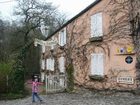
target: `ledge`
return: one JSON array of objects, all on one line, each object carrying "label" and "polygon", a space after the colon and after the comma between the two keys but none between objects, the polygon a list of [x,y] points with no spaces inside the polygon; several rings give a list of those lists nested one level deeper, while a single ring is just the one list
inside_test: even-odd
[{"label": "ledge", "polygon": [[137,53],[133,52],[134,53],[119,53],[114,55],[119,55],[117,56],[122,55],[135,55]]},{"label": "ledge", "polygon": [[98,81],[103,81],[105,78],[105,76],[97,75],[89,75],[90,79]]},{"label": "ledge", "polygon": [[103,41],[103,37],[101,36],[99,37],[95,37],[89,38],[89,41],[92,42],[98,42]]}]

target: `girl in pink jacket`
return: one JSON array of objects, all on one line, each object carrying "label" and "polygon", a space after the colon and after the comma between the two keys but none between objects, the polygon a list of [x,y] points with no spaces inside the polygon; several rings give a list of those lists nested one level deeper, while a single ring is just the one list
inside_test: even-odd
[{"label": "girl in pink jacket", "polygon": [[38,86],[42,84],[44,84],[37,81],[39,80],[37,78],[33,80],[35,81],[32,82],[32,102],[35,102],[35,96],[41,103],[42,101],[43,100],[39,97],[38,92]]}]

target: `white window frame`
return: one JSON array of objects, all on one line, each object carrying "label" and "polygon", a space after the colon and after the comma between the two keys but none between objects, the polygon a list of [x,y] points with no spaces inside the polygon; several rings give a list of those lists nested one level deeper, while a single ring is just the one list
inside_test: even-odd
[{"label": "white window frame", "polygon": [[92,54],[91,55],[91,70],[90,75],[98,75],[103,76],[104,74],[104,54],[102,53],[94,53]]},{"label": "white window frame", "polygon": [[50,58],[48,58],[46,62],[46,66],[47,70],[54,71],[54,59]]},{"label": "white window frame", "polygon": [[65,58],[64,57],[60,57],[59,60],[59,67],[60,73],[65,73]]},{"label": "white window frame", "polygon": [[103,36],[103,19],[102,12],[98,12],[100,13],[97,13],[91,16],[91,37],[99,37]]},{"label": "white window frame", "polygon": [[60,46],[64,46],[66,43],[66,28],[62,29],[59,33],[59,44]]}]

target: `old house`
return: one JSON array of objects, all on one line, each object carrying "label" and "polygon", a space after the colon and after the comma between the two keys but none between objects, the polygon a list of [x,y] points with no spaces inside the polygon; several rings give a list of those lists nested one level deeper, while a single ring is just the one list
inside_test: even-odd
[{"label": "old house", "polygon": [[[47,37],[46,42],[54,40],[58,43],[48,46],[43,46],[42,49],[41,70],[42,78],[43,79],[49,76],[53,77],[55,75],[65,75],[68,64],[72,63],[74,70],[73,74],[74,76],[74,80],[75,84],[89,88],[102,89],[134,89],[138,87],[137,81],[136,66],[135,68],[136,62],[136,54],[134,40],[133,40],[130,21],[132,17],[130,3],[131,0],[97,0],[94,2],[85,9],[78,14],[67,22],[60,28],[51,35]],[[64,79],[60,78],[58,83],[62,86],[64,85]],[[52,79],[51,83],[55,82]]]}]

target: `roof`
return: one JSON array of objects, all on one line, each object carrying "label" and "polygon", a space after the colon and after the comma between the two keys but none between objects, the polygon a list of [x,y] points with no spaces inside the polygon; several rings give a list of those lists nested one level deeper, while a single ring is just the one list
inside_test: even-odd
[{"label": "roof", "polygon": [[72,18],[63,25],[50,35],[45,39],[47,40],[48,39],[58,32],[70,23],[82,15],[86,12],[97,4],[101,1],[103,0],[97,0],[91,4],[83,10],[78,14]]}]

